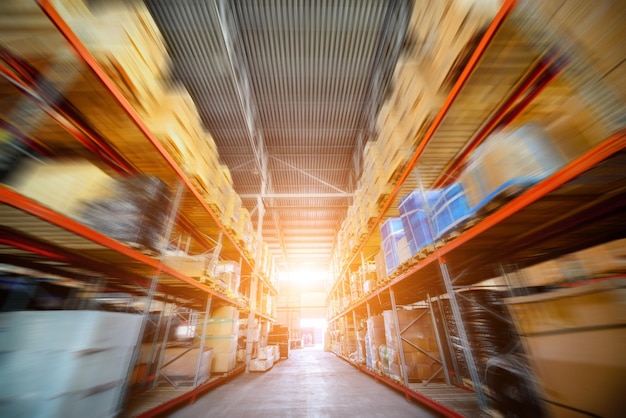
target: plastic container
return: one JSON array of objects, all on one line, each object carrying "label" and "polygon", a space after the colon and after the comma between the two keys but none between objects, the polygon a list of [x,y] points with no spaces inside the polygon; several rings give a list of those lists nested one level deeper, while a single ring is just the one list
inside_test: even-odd
[{"label": "plastic container", "polygon": [[470,211],[463,187],[460,183],[453,183],[442,190],[441,194],[436,201],[434,207],[432,214],[434,230],[437,239],[456,228],[472,215],[474,211]]},{"label": "plastic container", "polygon": [[399,218],[388,218],[381,226],[381,232],[383,244],[383,249],[385,261],[386,271],[388,275],[395,270],[400,263],[398,251],[398,245],[401,240],[406,239],[404,229],[402,225],[402,220]]},{"label": "plastic container", "polygon": [[[428,216],[441,194],[440,190],[432,190],[424,191],[424,194],[419,190],[414,190],[402,199],[399,204],[400,216],[412,255],[416,253],[427,245],[431,244],[434,240],[429,222]],[[424,195],[426,196],[426,202],[424,202]]]},{"label": "plastic container", "polygon": [[470,208],[475,212],[499,195],[509,190],[517,190],[529,187],[550,175],[566,163],[566,158],[559,150],[544,128],[539,124],[531,122],[524,125],[517,129],[504,131],[493,134],[473,152],[464,171],[461,175],[461,182],[465,190]]}]

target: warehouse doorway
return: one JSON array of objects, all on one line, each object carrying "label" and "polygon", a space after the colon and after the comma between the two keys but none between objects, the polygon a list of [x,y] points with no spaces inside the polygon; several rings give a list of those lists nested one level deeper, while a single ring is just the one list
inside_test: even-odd
[{"label": "warehouse doorway", "polygon": [[322,350],[324,346],[324,341],[327,325],[326,318],[301,318],[300,324],[302,340],[302,347],[310,349]]}]

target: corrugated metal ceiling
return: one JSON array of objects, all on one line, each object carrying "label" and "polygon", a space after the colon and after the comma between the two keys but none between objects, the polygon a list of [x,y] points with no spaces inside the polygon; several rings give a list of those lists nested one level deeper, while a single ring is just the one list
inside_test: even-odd
[{"label": "corrugated metal ceiling", "polygon": [[[165,39],[173,62],[173,81],[184,85],[193,97],[205,126],[215,139],[222,161],[230,168],[236,190],[243,198],[243,205],[251,211],[256,226],[256,196],[262,193],[262,180],[266,178],[264,226],[264,238],[275,256],[279,269],[296,269],[305,264],[328,268],[336,234],[343,220],[358,178],[363,143],[374,136],[376,118],[400,53],[411,5],[408,1],[359,0],[343,1],[268,1],[146,0],[147,4]],[[311,240],[316,236],[322,238],[313,245]]]}]

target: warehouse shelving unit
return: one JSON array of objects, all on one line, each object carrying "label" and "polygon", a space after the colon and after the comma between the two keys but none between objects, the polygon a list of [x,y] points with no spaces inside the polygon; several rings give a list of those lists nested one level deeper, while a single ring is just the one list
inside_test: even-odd
[{"label": "warehouse shelving unit", "polygon": [[[388,216],[398,216],[396,209],[400,198],[421,184],[420,172],[413,170],[427,153],[450,151],[455,159],[444,161],[436,175],[429,174],[425,180],[430,187],[440,187],[452,181],[467,157],[495,128],[543,117],[555,109],[554,103],[566,96],[571,84],[589,94],[589,75],[583,76],[587,68],[567,45],[553,50],[557,38],[548,24],[540,28],[542,20],[530,19],[532,5],[517,6],[516,2],[505,2],[478,45],[389,194],[380,205],[380,213],[338,273],[328,295],[331,336],[345,340],[358,339],[356,334],[344,335],[346,321],[356,330],[359,322],[385,310],[396,310],[396,305],[436,304],[444,297],[449,301],[459,335],[459,347],[465,355],[472,382],[455,382],[474,388],[476,403],[458,405],[450,400],[466,390],[448,384],[436,389],[446,394],[435,401],[431,385],[410,384],[405,372],[401,383],[348,359],[349,352],[339,344],[337,354],[372,376],[450,416],[489,409],[480,377],[476,372],[457,299],[457,291],[471,289],[488,279],[565,254],[623,237],[626,230],[624,222],[626,177],[624,173],[626,134],[618,118],[610,119],[611,111],[601,112],[594,124],[596,141],[593,147],[545,180],[526,190],[499,200],[458,229],[417,254],[400,266],[376,289],[355,299],[350,296],[350,275],[381,249],[379,226]],[[442,370],[448,369],[446,380],[455,375],[454,359],[446,365],[444,349],[453,343],[437,336]],[[507,57],[507,67],[498,74],[493,72],[504,44],[514,53]],[[497,88],[482,96],[480,86],[488,77]],[[616,101],[592,99],[597,108],[605,110],[615,105]],[[463,139],[458,148],[451,150],[449,139],[456,136]],[[490,102],[485,108],[472,109],[468,104]],[[401,369],[406,370],[401,342],[400,353]],[[396,315],[395,322],[399,342],[402,338]],[[623,106],[617,102],[616,113],[623,112]],[[602,85],[594,84],[595,88],[605,92]]]},{"label": "warehouse shelving unit", "polygon": [[[50,154],[70,150],[70,156],[87,158],[106,169],[119,173],[123,176],[146,173],[164,180],[172,190],[179,190],[170,221],[179,238],[187,237],[187,249],[196,254],[212,252],[214,257],[240,261],[242,278],[253,278],[242,285],[242,294],[249,294],[252,299],[225,293],[211,283],[188,277],[161,262],[161,254],[148,253],[115,240],[4,186],[0,186],[0,205],[2,262],[35,271],[86,280],[103,275],[104,289],[147,299],[144,309],[144,329],[153,299],[164,306],[157,322],[161,325],[166,305],[185,307],[208,317],[211,308],[228,305],[260,321],[275,321],[271,313],[260,310],[264,298],[275,297],[278,291],[273,280],[259,270],[260,240],[257,254],[250,254],[202,197],[192,182],[151,132],[137,112],[58,13],[50,1],[40,1],[40,11],[29,10],[30,16],[43,33],[49,35],[51,44],[69,42],[71,48],[63,47],[54,53],[66,64],[51,68],[40,62],[28,63],[40,68],[52,86],[59,82],[58,95],[65,97],[86,116],[93,129],[87,131],[68,115],[57,111],[55,99],[40,96],[35,89],[11,74],[14,69],[4,61],[0,64],[1,75],[11,83],[2,86],[3,96],[18,100],[23,95],[31,114],[35,112],[38,125],[31,130],[46,133]],[[135,405],[135,412],[148,405],[157,406],[149,399],[156,396],[160,405],[155,414],[188,400],[243,371],[241,365],[222,376],[215,376],[207,382],[199,382],[196,375],[193,385],[174,389],[151,391],[141,396],[143,407]],[[68,68],[72,69],[74,85],[69,86],[60,84]],[[159,373],[157,369],[152,386],[156,386]],[[89,136],[93,131],[102,133],[100,137]],[[167,335],[164,341],[153,341],[158,345],[167,343]],[[204,342],[201,337],[200,353]]]}]

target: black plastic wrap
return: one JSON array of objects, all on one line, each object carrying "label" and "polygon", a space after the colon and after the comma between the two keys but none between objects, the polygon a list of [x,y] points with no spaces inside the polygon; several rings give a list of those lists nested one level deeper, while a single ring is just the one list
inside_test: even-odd
[{"label": "black plastic wrap", "polygon": [[[472,290],[465,293],[457,298],[461,311],[469,343],[479,376],[484,381],[486,363],[490,358],[508,353],[514,346],[517,340],[517,336],[509,314],[502,300],[502,292],[487,290]],[[469,378],[469,374],[463,352],[459,347],[461,343],[454,322],[449,300],[442,300],[444,313],[450,332],[458,367],[462,377]]]},{"label": "black plastic wrap", "polygon": [[172,202],[172,197],[167,185],[157,178],[150,176],[137,176],[118,181],[113,196],[87,204],[81,218],[84,224],[119,241],[154,251],[158,251],[164,235]]},{"label": "black plastic wrap", "polygon": [[530,367],[524,359],[518,355],[508,355],[506,356],[494,357],[489,360],[486,370],[486,378],[487,384],[492,390],[490,391],[492,399],[495,401],[495,406],[504,417],[508,417],[539,418],[545,416]]}]

